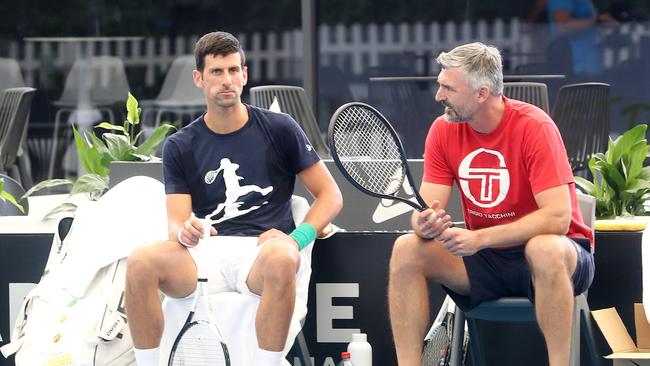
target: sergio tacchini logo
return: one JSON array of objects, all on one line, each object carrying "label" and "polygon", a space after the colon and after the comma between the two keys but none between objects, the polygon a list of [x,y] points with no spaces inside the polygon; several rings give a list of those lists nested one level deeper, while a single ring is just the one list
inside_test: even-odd
[{"label": "sergio tacchini logo", "polygon": [[[509,175],[503,155],[498,151],[481,148],[468,154],[461,162],[458,173],[461,190],[466,197],[476,205],[483,208],[488,208],[495,207],[504,200],[508,192],[510,183]],[[498,161],[498,167],[472,167],[476,165],[475,161],[486,161],[485,157],[480,156],[480,154],[489,154],[495,156]],[[480,187],[479,192],[473,192],[469,184],[477,181],[480,183]],[[470,185],[476,188],[476,184]],[[476,198],[475,194],[479,195]]]}]

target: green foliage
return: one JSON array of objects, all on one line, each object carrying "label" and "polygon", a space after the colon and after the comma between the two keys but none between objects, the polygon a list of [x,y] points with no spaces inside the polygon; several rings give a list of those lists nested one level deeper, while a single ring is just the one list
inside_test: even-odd
[{"label": "green foliage", "polygon": [[643,164],[649,150],[649,146],[646,137],[647,124],[640,124],[624,133],[615,140],[610,139],[607,152],[594,155],[589,162],[589,168],[593,177],[593,183],[581,177],[575,177],[577,184],[588,194],[596,197],[596,218],[612,218],[622,216],[644,215],[648,214],[643,204],[645,200],[650,198],[650,167],[644,167]]},{"label": "green foliage", "polygon": [[[149,161],[155,158],[152,154],[163,141],[169,132],[176,127],[168,124],[163,124],[158,127],[139,146],[137,143],[141,136],[142,132],[135,134],[136,129],[140,122],[141,110],[135,97],[130,92],[126,102],[127,118],[122,126],[112,124],[108,122],[101,122],[96,128],[106,130],[101,136],[97,136],[94,131],[84,131],[80,134],[73,125],[73,134],[80,162],[86,172],[75,181],[68,179],[57,179],[44,181],[36,185],[22,197],[26,197],[37,191],[47,188],[63,185],[72,185],[70,196],[79,193],[86,193],[92,201],[102,196],[108,188],[110,165],[112,161]],[[60,206],[51,211],[46,217],[62,210]],[[73,210],[77,207],[66,202],[65,206]],[[68,208],[62,211],[70,211]]]},{"label": "green foliage", "polygon": [[9,202],[19,209],[24,215],[24,210],[23,206],[18,203],[13,195],[8,192],[7,193],[4,189],[4,179],[0,177],[0,201],[3,202]]}]

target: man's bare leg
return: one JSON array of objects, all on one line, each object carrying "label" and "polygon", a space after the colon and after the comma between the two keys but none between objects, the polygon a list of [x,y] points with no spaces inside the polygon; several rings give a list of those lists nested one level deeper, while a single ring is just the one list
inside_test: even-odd
[{"label": "man's bare leg", "polygon": [[256,329],[259,348],[277,353],[283,350],[287,339],[289,328],[295,305],[296,287],[296,273],[300,263],[300,257],[297,249],[294,244],[281,239],[275,239],[266,243],[261,249],[259,254],[252,267],[247,280],[247,285],[252,292],[261,295],[261,298],[256,317]]},{"label": "man's bare leg", "polygon": [[460,293],[469,293],[469,283],[462,259],[451,255],[438,241],[423,241],[412,233],[401,237],[396,241],[391,258],[388,291],[389,309],[391,324],[399,366],[422,365],[423,338],[429,322],[429,307],[427,281],[429,279],[440,282]]},{"label": "man's bare leg", "polygon": [[140,349],[151,349],[159,346],[163,330],[163,317],[161,305],[158,293],[158,288],[171,297],[183,297],[192,293],[196,286],[196,268],[188,251],[175,242],[166,242],[136,249],[128,258],[125,295],[125,304],[128,321],[135,348]]},{"label": "man's bare leg", "polygon": [[571,277],[576,268],[577,254],[573,245],[567,238],[554,235],[545,235],[533,238],[526,244],[526,256],[530,264],[535,292],[535,305],[537,320],[546,342],[550,366],[565,366],[569,364],[572,331],[574,293]]}]

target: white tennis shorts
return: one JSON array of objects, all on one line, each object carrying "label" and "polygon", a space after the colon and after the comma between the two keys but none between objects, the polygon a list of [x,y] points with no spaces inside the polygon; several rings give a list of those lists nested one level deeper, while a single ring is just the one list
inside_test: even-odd
[{"label": "white tennis shorts", "polygon": [[[208,293],[237,292],[254,296],[258,296],[250,291],[246,283],[250,270],[262,247],[272,239],[258,246],[256,237],[228,236],[213,236],[201,241],[199,245],[188,249],[197,267],[198,272],[207,276],[208,281],[207,285]],[[300,251],[300,264],[296,276],[296,286],[308,286],[311,269],[310,247]],[[296,294],[307,293],[308,288],[297,288]],[[306,295],[304,300],[306,304]]]}]

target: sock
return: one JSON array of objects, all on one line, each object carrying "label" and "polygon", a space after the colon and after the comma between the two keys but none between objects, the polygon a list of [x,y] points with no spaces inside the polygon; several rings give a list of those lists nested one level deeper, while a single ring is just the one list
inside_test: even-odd
[{"label": "sock", "polygon": [[254,356],[254,360],[253,364],[257,366],[277,366],[281,365],[281,361],[283,357],[283,352],[274,352],[261,349],[257,348]]},{"label": "sock", "polygon": [[136,361],[137,366],[158,366],[159,356],[160,349],[159,348],[143,349],[138,349],[134,348],[134,353]]}]

